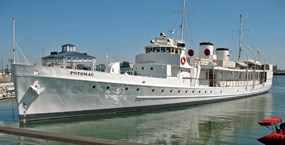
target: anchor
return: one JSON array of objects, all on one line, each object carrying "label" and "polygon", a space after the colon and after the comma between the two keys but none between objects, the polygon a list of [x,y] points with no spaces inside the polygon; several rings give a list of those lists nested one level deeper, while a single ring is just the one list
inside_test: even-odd
[{"label": "anchor", "polygon": [[34,84],[29,87],[34,91],[32,92],[34,92],[38,95],[39,95],[44,91],[44,87],[41,87],[38,81],[37,80],[33,83]]}]

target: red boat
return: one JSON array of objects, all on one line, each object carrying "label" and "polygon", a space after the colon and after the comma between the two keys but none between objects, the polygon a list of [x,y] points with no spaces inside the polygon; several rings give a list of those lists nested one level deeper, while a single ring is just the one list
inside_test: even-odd
[{"label": "red boat", "polygon": [[258,125],[259,124],[262,126],[264,126],[272,130],[273,132],[263,137],[258,139],[258,141],[266,145],[285,145],[285,123],[282,123],[282,118],[280,117],[271,117],[273,118],[269,118],[258,121]]}]

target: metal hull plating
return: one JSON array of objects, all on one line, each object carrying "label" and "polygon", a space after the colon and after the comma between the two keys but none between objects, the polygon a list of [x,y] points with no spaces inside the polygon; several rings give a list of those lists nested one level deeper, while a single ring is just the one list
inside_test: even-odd
[{"label": "metal hull plating", "polygon": [[190,80],[175,79],[157,78],[138,76],[134,76],[122,74],[114,74],[98,72],[67,69],[38,66],[33,66],[13,64],[14,80],[20,118],[22,120],[46,119],[77,116],[88,115],[99,113],[104,113],[128,111],[135,111],[139,109],[148,109],[172,107],[177,105],[196,104],[217,101],[233,99],[254,95],[266,92],[271,88],[272,83],[270,79],[265,84],[245,87],[210,87],[202,86],[190,87]]}]

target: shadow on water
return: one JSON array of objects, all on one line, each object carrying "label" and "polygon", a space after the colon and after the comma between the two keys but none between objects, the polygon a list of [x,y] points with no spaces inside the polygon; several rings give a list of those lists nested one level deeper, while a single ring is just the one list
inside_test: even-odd
[{"label": "shadow on water", "polygon": [[16,98],[8,98],[10,99],[6,99],[0,100],[0,121],[19,121],[18,114],[17,103]]},{"label": "shadow on water", "polygon": [[246,129],[246,132],[253,135],[258,133],[256,129],[258,126],[256,122],[266,116],[271,116],[272,108],[272,97],[271,93],[267,93],[258,96],[242,99],[228,101],[194,106],[190,107],[181,107],[167,110],[145,111],[126,113],[103,115],[105,116],[98,116],[62,119],[50,120],[33,122],[20,126],[23,128],[33,129],[43,131],[71,134],[75,135],[109,139],[122,140],[133,142],[156,144],[234,144],[238,136],[244,136],[244,138],[238,140],[246,144],[249,142],[256,143],[256,138],[246,138],[246,135],[241,135],[238,133]]}]

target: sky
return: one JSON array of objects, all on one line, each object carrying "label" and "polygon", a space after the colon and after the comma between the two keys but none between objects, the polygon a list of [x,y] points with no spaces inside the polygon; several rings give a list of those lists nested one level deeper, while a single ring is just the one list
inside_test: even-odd
[{"label": "sky", "polygon": [[[61,51],[61,45],[71,43],[75,45],[78,52],[87,53],[97,58],[97,64],[104,63],[106,54],[114,60],[122,62],[123,61],[135,62],[135,56],[145,52],[144,47],[153,39],[158,36],[160,32],[164,32],[169,36],[169,30],[175,29],[175,38],[179,38],[180,33],[179,28],[181,21],[181,14],[182,0],[71,0],[0,0],[0,57],[3,61],[5,66],[12,57],[12,19],[16,18],[16,42],[30,63],[41,64],[41,57],[49,55],[51,51]],[[187,9],[185,25],[185,38],[187,50],[191,48],[198,52],[200,42],[212,42],[215,48],[230,48],[230,59],[236,60],[238,56],[238,44],[240,20],[240,13],[243,17],[244,39],[244,45],[254,50],[260,49],[266,56],[266,63],[270,63],[277,66],[281,69],[285,69],[284,41],[285,41],[285,0],[186,0]],[[247,50],[251,58],[254,59],[254,55],[251,51]],[[246,59],[246,54],[244,51],[242,58]],[[19,58],[22,62],[23,60],[19,53]],[[258,60],[259,56],[255,55]],[[197,52],[194,56],[198,56]]]}]

